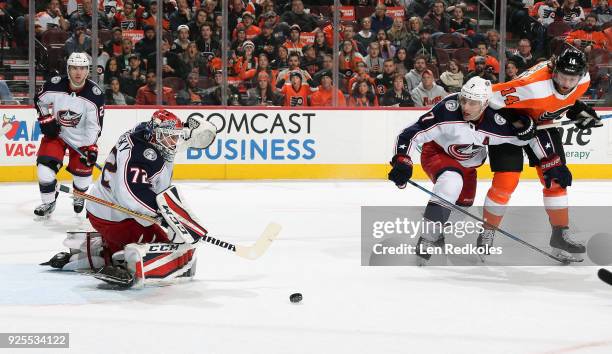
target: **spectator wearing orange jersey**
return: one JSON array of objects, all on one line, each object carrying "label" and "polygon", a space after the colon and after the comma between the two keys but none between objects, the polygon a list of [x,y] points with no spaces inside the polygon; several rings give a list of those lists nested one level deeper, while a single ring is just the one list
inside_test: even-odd
[{"label": "spectator wearing orange jersey", "polygon": [[233,67],[235,73],[238,75],[245,71],[257,68],[257,59],[254,55],[254,49],[255,47],[253,41],[248,40],[243,43],[242,48],[242,54],[237,59]]},{"label": "spectator wearing orange jersey", "polygon": [[281,90],[281,92],[285,97],[284,106],[296,107],[301,106],[307,106],[308,102],[308,96],[310,95],[311,91],[310,87],[307,83],[303,83],[302,73],[298,71],[294,71],[290,73],[290,82],[285,84]]},{"label": "spectator wearing orange jersey", "polygon": [[[136,11],[137,25],[139,28],[143,28],[145,26],[150,26],[153,28],[155,28],[156,19],[158,10],[157,2],[155,1],[150,2],[148,11],[144,11],[144,7],[141,7]],[[167,17],[167,16],[162,13],[162,25],[164,30],[169,30],[170,26],[170,22]]]},{"label": "spectator wearing orange jersey", "polygon": [[335,91],[337,95],[337,104],[341,107],[346,106],[346,101],[344,96],[342,92],[332,86],[332,74],[331,70],[323,70],[320,75],[320,79],[321,85],[319,86],[317,91],[313,93],[310,97],[310,102],[309,106],[333,106],[333,92]]},{"label": "spectator wearing orange jersey", "polygon": [[284,45],[290,53],[295,52],[302,56],[302,49],[307,43],[300,38],[301,29],[299,25],[295,24],[290,27],[290,36],[288,40],[284,44]]},{"label": "spectator wearing orange jersey", "polygon": [[570,32],[566,39],[567,43],[571,44],[580,49],[584,50],[585,53],[589,53],[593,48],[604,49],[608,48],[607,38],[602,31],[596,31],[597,16],[592,14],[587,15],[583,24],[580,29]]},{"label": "spectator wearing orange jersey", "polygon": [[298,54],[294,52],[289,54],[288,63],[289,67],[287,69],[283,70],[278,74],[276,88],[282,88],[291,78],[291,74],[295,72],[299,72],[302,79],[310,84],[312,78],[309,73],[301,68],[301,58]]},{"label": "spectator wearing orange jersey", "polygon": [[370,76],[367,71],[367,65],[363,62],[359,62],[357,65],[357,69],[353,77],[348,80],[347,87],[347,92],[352,92],[357,82],[362,81],[367,81],[371,85],[375,85],[375,79]]},{"label": "spectator wearing orange jersey", "polygon": [[[499,74],[500,66],[498,60],[492,56],[488,55],[488,49],[486,43],[478,43],[476,51],[478,56],[484,57],[486,66],[492,67],[495,74]],[[475,71],[475,60],[476,56],[472,56],[469,60],[468,65],[468,71]]]},{"label": "spectator wearing orange jersey", "polygon": [[272,87],[276,87],[276,79],[279,72],[270,68],[270,63],[268,57],[265,53],[260,53],[257,58],[257,68],[244,71],[240,72],[240,79],[244,81],[251,81],[255,84],[255,78],[257,78],[260,72],[265,72],[268,74],[270,83]]},{"label": "spectator wearing orange jersey", "polygon": [[350,41],[343,41],[341,48],[341,51],[338,58],[339,62],[339,71],[347,77],[351,77],[356,70],[359,62],[363,63],[363,58],[360,53],[357,52],[354,47]]},{"label": "spectator wearing orange jersey", "polygon": [[[149,71],[146,76],[146,84],[138,89],[136,97],[136,105],[156,105],[156,75],[155,71]],[[174,91],[169,87],[162,87],[162,105],[177,105],[176,100],[174,96]]]},{"label": "spectator wearing orange jersey", "polygon": [[[245,11],[242,15],[242,22],[237,26],[243,26],[246,36],[247,40],[252,40],[256,37],[261,33],[261,28],[253,24],[255,20],[255,15],[249,11]],[[236,29],[233,30],[232,37],[234,39],[236,39]]]},{"label": "spectator wearing orange jersey", "polygon": [[351,92],[349,100],[349,106],[362,107],[372,107],[379,106],[378,99],[376,95],[373,91],[371,84],[366,80],[361,80],[356,83],[354,88]]}]

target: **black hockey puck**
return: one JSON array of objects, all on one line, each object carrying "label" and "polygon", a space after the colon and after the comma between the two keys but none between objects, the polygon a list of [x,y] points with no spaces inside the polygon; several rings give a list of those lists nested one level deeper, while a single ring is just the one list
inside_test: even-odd
[{"label": "black hockey puck", "polygon": [[303,297],[301,293],[292,293],[289,298],[292,303],[298,303],[302,301]]}]

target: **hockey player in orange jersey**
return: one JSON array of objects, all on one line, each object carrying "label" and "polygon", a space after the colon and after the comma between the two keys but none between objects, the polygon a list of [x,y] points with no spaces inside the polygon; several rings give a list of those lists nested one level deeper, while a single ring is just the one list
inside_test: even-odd
[{"label": "hockey player in orange jersey", "polygon": [[[597,127],[602,125],[595,111],[578,99],[586,92],[590,82],[585,55],[578,50],[570,48],[563,51],[560,56],[532,67],[515,80],[494,85],[490,106],[495,109],[507,108],[516,109],[532,118],[530,126],[523,126],[519,135],[527,141],[536,135],[536,125],[545,124],[559,118],[565,113],[568,119],[576,121],[575,126],[582,130]],[[568,229],[569,219],[568,214],[567,187],[571,185],[572,175],[566,165],[561,134],[556,128],[545,129],[550,141],[539,149],[546,150],[548,158],[539,161],[530,146],[524,148],[529,160],[530,166],[535,167],[543,187],[543,200],[552,228],[551,238],[549,244],[557,255],[565,253],[585,253],[585,246],[571,239]],[[491,167],[494,174],[492,185],[487,194],[484,205],[484,219],[495,227],[501,223],[507,204],[518,183],[523,166],[523,152],[521,147],[508,144],[488,147]],[[483,248],[487,243],[491,248],[495,231],[489,227],[478,237],[477,245]]]}]

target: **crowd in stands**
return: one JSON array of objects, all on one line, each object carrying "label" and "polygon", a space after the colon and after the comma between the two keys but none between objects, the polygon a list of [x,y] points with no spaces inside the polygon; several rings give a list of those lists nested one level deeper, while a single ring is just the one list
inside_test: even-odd
[{"label": "crowd in stands", "polygon": [[[61,32],[66,34],[61,53],[56,58],[49,49],[47,76],[63,73],[63,65],[52,65],[76,51],[91,53],[93,44],[98,46],[97,66],[100,84],[106,89],[107,104],[128,105],[148,105],[156,103],[156,67],[161,64],[163,86],[162,99],[165,105],[222,105],[222,89],[226,89],[227,105],[306,106],[331,106],[335,98],[339,106],[370,107],[374,106],[429,107],[451,93],[457,92],[468,79],[478,76],[497,82],[503,69],[506,81],[515,78],[534,64],[545,60],[569,44],[582,49],[589,59],[592,82],[587,98],[604,100],[610,91],[610,53],[612,38],[612,16],[609,0],[508,0],[508,35],[513,40],[506,53],[505,67],[500,67],[500,34],[494,29],[477,31],[477,21],[467,15],[474,12],[475,3],[456,0],[342,0],[340,28],[334,28],[332,2],[316,0],[229,0],[227,38],[229,46],[227,67],[228,83],[223,83],[221,2],[216,0],[163,0],[163,9],[159,9],[156,1],[136,0],[100,1],[98,28],[104,35],[95,40],[91,38],[92,0],[51,0],[39,5],[35,21],[36,36],[43,45],[51,46],[48,33]],[[27,0],[1,1],[0,28],[9,31],[16,46],[27,45]],[[162,11],[161,63],[156,63],[156,15]],[[339,82],[333,86],[334,50],[338,54]],[[333,48],[336,34],[339,48]]]}]

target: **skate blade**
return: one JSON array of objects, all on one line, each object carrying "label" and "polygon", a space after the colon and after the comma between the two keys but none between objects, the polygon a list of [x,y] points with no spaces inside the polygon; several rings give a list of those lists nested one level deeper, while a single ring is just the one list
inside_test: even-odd
[{"label": "skate blade", "polygon": [[35,215],[34,216],[33,220],[37,222],[43,222],[49,220],[51,216],[51,214],[43,216]]},{"label": "skate blade", "polygon": [[478,256],[482,263],[485,263],[486,261],[486,259],[488,255],[484,254],[480,255],[482,254],[478,254]]},{"label": "skate blade", "polygon": [[564,264],[575,263],[583,262],[585,260],[584,259],[576,254],[572,254],[564,250],[557,248],[553,247],[551,253],[556,257],[561,260]]}]

